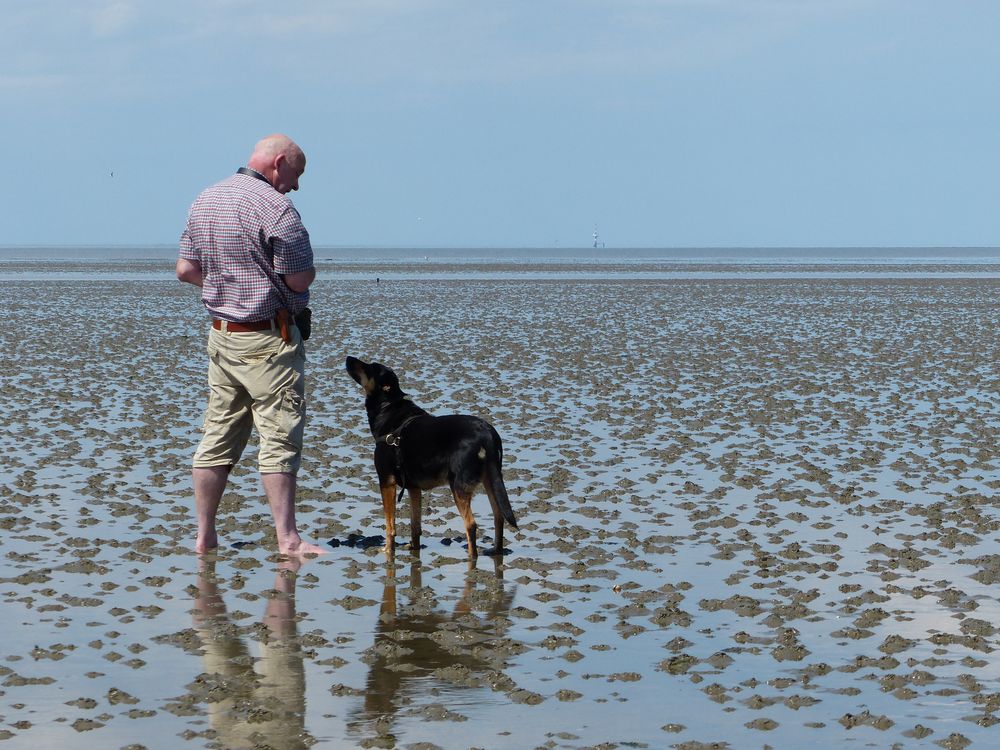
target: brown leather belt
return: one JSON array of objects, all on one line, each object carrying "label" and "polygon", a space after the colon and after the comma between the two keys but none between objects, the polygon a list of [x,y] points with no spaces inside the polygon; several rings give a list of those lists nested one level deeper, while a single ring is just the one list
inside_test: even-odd
[{"label": "brown leather belt", "polygon": [[273,320],[267,320],[244,323],[225,321],[218,319],[212,319],[212,327],[216,330],[223,330],[223,322],[225,322],[225,329],[230,332],[238,333],[243,332],[254,332],[266,330],[271,330],[277,327]]}]

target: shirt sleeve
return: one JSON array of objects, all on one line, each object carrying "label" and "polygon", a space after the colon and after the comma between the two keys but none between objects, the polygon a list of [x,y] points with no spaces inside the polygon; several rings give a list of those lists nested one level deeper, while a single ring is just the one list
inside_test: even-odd
[{"label": "shirt sleeve", "polygon": [[200,253],[195,246],[188,227],[185,227],[180,239],[179,250],[179,254],[180,258],[199,262],[201,261]]},{"label": "shirt sleeve", "polygon": [[301,272],[310,270],[314,265],[313,253],[308,233],[302,223],[300,216],[294,207],[289,206],[282,214],[276,223],[273,231],[272,242],[274,268],[275,272],[282,275]]}]

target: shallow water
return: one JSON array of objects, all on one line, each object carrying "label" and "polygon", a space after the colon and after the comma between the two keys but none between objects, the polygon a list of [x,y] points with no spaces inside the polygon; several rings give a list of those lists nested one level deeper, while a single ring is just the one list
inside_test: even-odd
[{"label": "shallow water", "polygon": [[[223,550],[202,560],[187,551],[194,533],[188,473],[205,394],[204,321],[194,289],[169,280],[169,266],[104,283],[59,278],[60,268],[41,269],[32,284],[6,279],[0,290],[5,320],[0,374],[7,415],[0,438],[6,477],[0,492],[0,625],[0,747],[195,747],[581,748],[586,747],[992,747],[1000,695],[997,518],[997,282],[987,276],[768,278],[744,269],[707,278],[621,278],[605,266],[574,269],[574,278],[540,278],[483,265],[480,276],[447,265],[395,276],[361,264],[354,270],[325,266],[313,296],[314,338],[309,343],[310,421],[300,493],[299,527],[317,541],[383,533],[361,393],[342,367],[347,353],[393,366],[413,400],[434,413],[470,412],[490,418],[505,440],[505,475],[521,530],[504,540],[511,554],[470,567],[458,538],[462,525],[445,492],[430,493],[420,556],[341,546],[297,569],[274,553],[270,520],[249,452],[234,477],[220,514]],[[481,530],[491,530],[487,501],[474,501]],[[404,506],[399,538],[409,538]]]}]

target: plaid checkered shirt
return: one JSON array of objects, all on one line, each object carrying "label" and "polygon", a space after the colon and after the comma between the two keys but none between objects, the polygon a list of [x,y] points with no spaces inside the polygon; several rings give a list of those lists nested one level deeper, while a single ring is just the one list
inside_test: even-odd
[{"label": "plaid checkered shirt", "polygon": [[284,282],[282,275],[306,271],[313,267],[313,254],[308,234],[290,199],[278,192],[268,183],[253,176],[238,173],[204,190],[191,206],[186,227],[180,239],[180,257],[200,264],[203,277],[202,301],[211,315],[228,321],[244,323],[272,319],[282,307],[296,314],[308,305],[309,293],[294,293]]}]

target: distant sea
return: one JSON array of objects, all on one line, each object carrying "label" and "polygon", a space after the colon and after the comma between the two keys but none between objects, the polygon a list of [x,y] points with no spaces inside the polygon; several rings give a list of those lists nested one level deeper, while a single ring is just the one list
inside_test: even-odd
[{"label": "distant sea", "polygon": [[[807,264],[846,263],[1000,263],[1000,247],[939,247],[867,248],[861,247],[741,248],[556,248],[458,247],[436,248],[410,247],[357,247],[315,246],[316,260],[353,262],[418,261],[453,262],[565,263],[570,262],[605,263],[639,262],[644,263],[803,263]],[[117,246],[91,245],[26,245],[22,246],[0,246],[0,262],[15,260],[70,261],[98,260],[102,261],[173,260],[177,253],[177,245],[139,245]]]},{"label": "distant sea", "polygon": [[[379,278],[550,278],[600,277],[649,279],[753,277],[925,277],[1000,278],[1000,247],[810,248],[503,248],[343,247],[315,246],[316,265],[330,279]],[[0,280],[112,278],[134,280],[158,280],[171,278],[177,245],[121,246],[38,246],[0,246]]]}]

